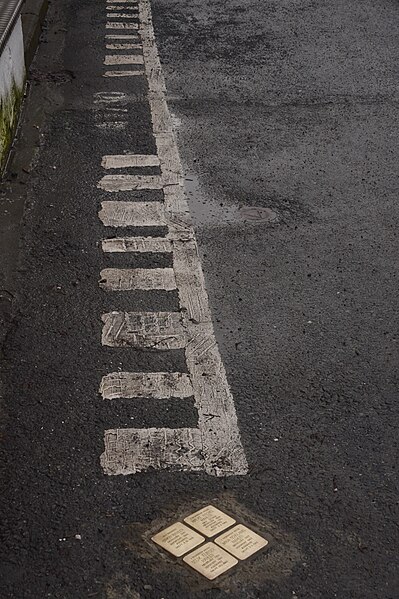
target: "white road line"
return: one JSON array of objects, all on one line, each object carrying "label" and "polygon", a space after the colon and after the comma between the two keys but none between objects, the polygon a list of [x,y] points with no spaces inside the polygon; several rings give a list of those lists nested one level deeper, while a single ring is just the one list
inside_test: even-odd
[{"label": "white road line", "polygon": [[107,4],[111,4],[115,3],[116,4],[131,4],[138,5],[137,0],[107,0]]},{"label": "white road line", "polygon": [[110,155],[104,156],[102,160],[102,164],[103,168],[108,169],[115,169],[131,167],[155,167],[160,165],[158,156],[154,155],[122,154],[124,155]]},{"label": "white road line", "polygon": [[144,71],[139,70],[135,71],[128,71],[122,70],[124,71],[107,71],[104,73],[104,77],[129,77],[133,76],[144,75]]},{"label": "white road line", "polygon": [[107,22],[106,25],[106,29],[119,29],[134,30],[138,30],[138,26],[139,27],[137,23],[133,23],[115,22]]},{"label": "white road line", "polygon": [[142,48],[141,44],[123,43],[115,43],[111,44],[106,44],[106,49],[109,50],[125,50],[136,49],[140,49]]},{"label": "white road line", "polygon": [[176,283],[173,268],[137,269],[128,269],[106,268],[101,271],[99,286],[106,291],[122,291],[145,290],[163,290],[170,291],[176,289]]},{"label": "white road line", "polygon": [[138,13],[138,7],[137,5],[129,6],[125,6],[121,5],[119,6],[117,5],[113,6],[107,5],[105,10],[116,11],[122,10],[137,11]]},{"label": "white road line", "polygon": [[[163,178],[167,185],[164,190],[165,196],[165,213],[169,229],[169,235],[173,240],[174,267],[181,307],[188,312],[188,317],[185,321],[189,343],[186,354],[187,361],[194,390],[195,404],[198,410],[205,470],[210,474],[220,476],[246,474],[248,466],[241,442],[233,398],[229,388],[224,367],[215,341],[203,276],[184,189],[179,183],[183,174],[175,140],[170,116],[165,99],[165,84],[157,52],[151,16],[150,4],[149,0],[140,0],[140,31],[149,90],[149,97],[156,140]],[[182,238],[192,240],[182,242]]]},{"label": "white road line", "polygon": [[127,128],[127,122],[123,121],[115,121],[113,122],[101,122],[96,124],[96,127],[100,129],[109,130],[107,129],[119,130],[117,131],[123,130]]},{"label": "white road line", "polygon": [[141,472],[164,469],[174,471],[199,471],[204,469],[202,454],[202,442],[200,430],[191,428],[168,429],[164,428],[150,428],[148,429],[120,429],[106,430],[104,439],[105,450],[101,457],[101,464],[106,474],[111,475],[127,475]]},{"label": "white road line", "polygon": [[110,39],[129,40],[139,40],[139,36],[136,34],[129,34],[125,35],[117,34],[108,34],[104,37],[106,37],[106,39]]},{"label": "white road line", "polygon": [[102,208],[98,215],[103,224],[108,227],[157,226],[165,226],[166,222],[165,220],[164,207],[163,203],[159,202],[132,202],[110,201],[105,201],[101,203]]},{"label": "white road line", "polygon": [[137,15],[132,13],[110,13],[108,15],[107,13],[107,18],[113,19],[111,18],[137,19]]},{"label": "white road line", "polygon": [[120,103],[126,101],[128,97],[126,93],[120,92],[96,92],[94,95],[94,103],[99,104]]},{"label": "white road line", "polygon": [[148,349],[165,350],[180,349],[184,347],[186,343],[185,332],[182,323],[180,313],[176,312],[160,312],[156,313],[146,312],[112,312],[103,315],[102,319],[104,323],[102,334],[102,344],[106,346],[115,347],[131,347],[137,349]]},{"label": "white road line", "polygon": [[163,188],[163,185],[161,177],[156,175],[127,175],[122,174],[118,175],[105,175],[98,184],[97,187],[105,191],[114,192],[124,191],[143,190],[149,189],[154,190],[159,190]]},{"label": "white road line", "polygon": [[111,400],[121,398],[131,399],[135,398],[150,399],[166,399],[177,398],[182,399],[192,396],[192,388],[189,376],[184,373],[165,372],[147,373],[121,372],[116,372],[105,375],[102,379],[99,391],[103,398]]},{"label": "white road line", "polygon": [[128,238],[119,238],[107,239],[102,241],[102,250],[107,253],[122,252],[149,253],[168,253],[172,252],[172,245],[171,241],[165,238],[139,237],[132,237]]},{"label": "white road line", "polygon": [[108,66],[121,64],[122,65],[128,64],[141,65],[144,63],[142,55],[136,54],[132,54],[128,55],[109,55],[105,56],[104,64]]}]

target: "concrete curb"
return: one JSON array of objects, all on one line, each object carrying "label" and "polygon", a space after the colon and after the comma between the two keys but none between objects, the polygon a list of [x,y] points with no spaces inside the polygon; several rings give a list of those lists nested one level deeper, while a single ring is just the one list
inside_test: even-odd
[{"label": "concrete curb", "polygon": [[24,43],[25,61],[27,72],[32,62],[40,39],[43,23],[45,19],[48,7],[48,0],[25,0],[25,2],[21,12]]}]

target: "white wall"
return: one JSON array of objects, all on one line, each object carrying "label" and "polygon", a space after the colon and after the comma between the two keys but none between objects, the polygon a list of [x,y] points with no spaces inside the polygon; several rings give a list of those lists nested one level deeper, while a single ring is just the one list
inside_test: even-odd
[{"label": "white wall", "polygon": [[12,32],[0,56],[0,172],[4,168],[8,150],[11,144],[14,131],[18,118],[24,88],[26,71],[25,70],[23,38],[21,16],[15,24]]}]

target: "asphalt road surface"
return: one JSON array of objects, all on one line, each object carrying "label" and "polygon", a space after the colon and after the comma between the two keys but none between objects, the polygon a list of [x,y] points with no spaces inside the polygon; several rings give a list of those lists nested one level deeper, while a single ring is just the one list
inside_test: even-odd
[{"label": "asphalt road surface", "polygon": [[[399,9],[394,1],[254,0],[152,0],[151,5],[156,44],[146,1],[131,1],[66,0],[51,3],[46,31],[30,76],[30,87],[15,156],[1,190],[0,209],[18,216],[25,202],[20,244],[16,236],[5,245],[0,264],[8,288],[3,297],[1,440],[1,599],[334,599],[396,599],[399,595],[398,541],[398,229]],[[268,540],[268,546],[211,581],[151,541],[151,536],[210,503]],[[182,173],[193,224],[189,222],[181,181]],[[179,162],[170,123],[176,134]]]}]

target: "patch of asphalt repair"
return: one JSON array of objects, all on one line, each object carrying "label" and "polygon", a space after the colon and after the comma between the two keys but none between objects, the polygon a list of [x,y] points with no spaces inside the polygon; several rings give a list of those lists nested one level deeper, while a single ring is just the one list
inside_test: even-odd
[{"label": "patch of asphalt repair", "polygon": [[[387,75],[384,90],[367,88],[389,73],[395,61],[395,6],[368,2],[362,12],[354,2],[336,7],[313,2],[249,3],[245,8],[236,3],[154,2],[155,30],[165,72],[170,106],[180,121],[179,146],[188,174],[198,177],[201,197],[194,201],[264,207],[286,217],[275,223],[251,224],[240,221],[210,227],[194,216],[219,346],[231,385],[250,469],[247,476],[218,479],[201,473],[151,472],[125,477],[105,477],[98,464],[104,429],[141,418],[144,426],[159,426],[167,412],[170,426],[195,425],[195,413],[190,405],[161,406],[148,403],[133,410],[127,402],[106,402],[98,396],[98,381],[104,373],[126,369],[134,372],[183,371],[182,353],[124,352],[122,348],[101,347],[102,315],[114,311],[177,311],[179,297],[173,292],[132,292],[127,299],[99,293],[98,280],[105,258],[120,266],[119,258],[98,251],[104,228],[96,215],[104,198],[97,190],[103,156],[119,154],[125,138],[131,153],[156,155],[145,85],[134,76],[128,85],[127,115],[115,126],[115,117],[94,101],[95,94],[115,91],[115,78],[103,79],[105,10],[95,0],[71,1],[51,6],[47,31],[35,65],[43,73],[73,72],[68,81],[36,81],[29,102],[33,110],[43,103],[43,85],[58,97],[46,114],[35,169],[28,181],[17,311],[3,347],[6,394],[2,444],[3,467],[1,569],[3,599],[100,597],[105,599],[218,598],[278,599],[282,597],[389,599],[397,597],[396,528],[397,487],[395,483],[397,356],[395,344],[396,208],[393,183],[397,139],[390,134],[397,120],[396,94]],[[146,542],[152,532],[210,502],[275,537],[275,549],[250,562],[237,574],[209,583],[164,557]],[[124,257],[126,268],[147,268],[154,258],[146,254]],[[115,230],[117,236],[149,233],[139,229]],[[389,57],[379,45],[379,38],[390,47]],[[351,23],[359,23],[353,45]],[[373,52],[366,44],[373,33]],[[165,234],[158,226],[151,233]]]}]

